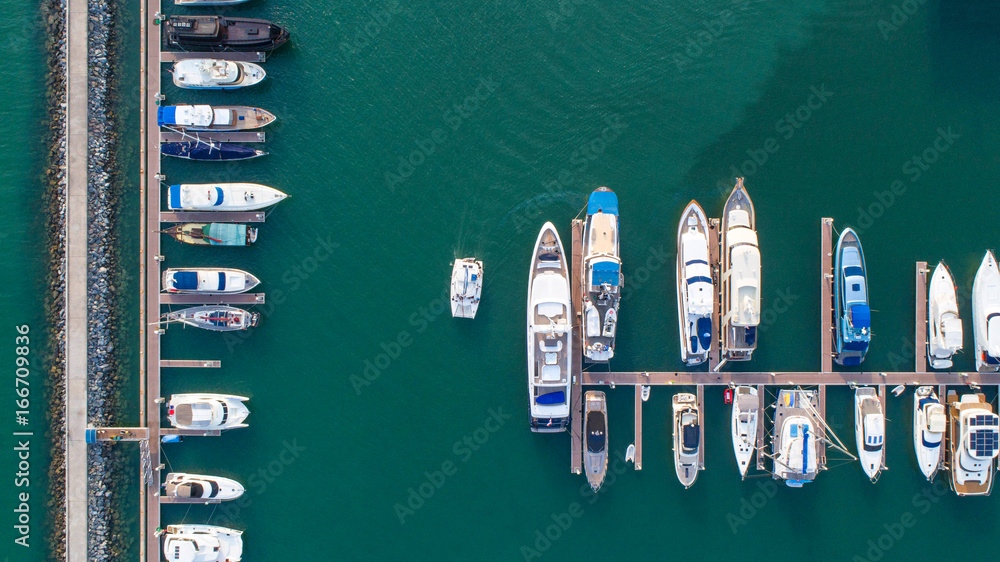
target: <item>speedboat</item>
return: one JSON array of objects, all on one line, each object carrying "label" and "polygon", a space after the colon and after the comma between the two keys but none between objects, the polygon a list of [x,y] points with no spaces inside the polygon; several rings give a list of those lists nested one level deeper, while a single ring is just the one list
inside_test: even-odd
[{"label": "speedboat", "polygon": [[913,437],[916,456],[921,471],[929,481],[933,480],[938,470],[940,462],[943,439],[947,426],[945,408],[931,386],[922,386],[917,388],[914,394]]},{"label": "speedboat", "polygon": [[929,365],[936,369],[947,369],[952,367],[952,356],[963,348],[963,329],[958,310],[955,282],[947,265],[942,260],[936,267],[931,278],[928,296],[928,330],[927,353]]},{"label": "speedboat", "polygon": [[207,7],[228,6],[240,4],[249,1],[247,0],[174,0],[175,5],[194,7]]},{"label": "speedboat", "polygon": [[235,307],[223,305],[205,305],[186,308],[168,313],[162,317],[164,322],[178,322],[190,326],[213,331],[232,331],[245,330],[257,326],[259,319],[259,313],[249,311]]},{"label": "speedboat", "polygon": [[835,252],[835,319],[836,328],[834,361],[841,365],[856,366],[862,362],[868,349],[871,335],[867,285],[867,274],[863,252],[857,234],[850,228],[846,228],[839,237]]},{"label": "speedboat", "polygon": [[224,223],[185,223],[172,226],[162,231],[180,242],[193,245],[216,246],[246,246],[256,242],[259,229],[242,224]]},{"label": "speedboat", "polygon": [[250,130],[263,127],[273,122],[276,118],[273,114],[259,108],[244,106],[177,105],[175,106],[160,106],[157,111],[158,126],[162,127],[183,129],[191,131],[212,131],[221,132]]},{"label": "speedboat", "polygon": [[197,211],[248,211],[262,209],[277,204],[288,196],[279,190],[264,185],[249,183],[223,183],[221,184],[177,184],[169,186],[168,206],[170,210]]},{"label": "speedboat", "polygon": [[788,487],[798,488],[814,480],[817,474],[819,460],[818,451],[819,437],[818,430],[819,422],[816,407],[817,398],[814,392],[799,389],[791,390],[784,389],[779,391],[774,418],[774,437],[772,442],[773,478],[784,481]]},{"label": "speedboat", "polygon": [[605,478],[608,461],[608,442],[607,437],[608,431],[606,398],[604,393],[599,391],[587,391],[584,398],[584,420],[585,434],[584,465],[588,481],[594,492],[599,490]]},{"label": "speedboat", "polygon": [[976,364],[978,372],[996,372],[1000,366],[1000,272],[992,252],[988,250],[974,279],[972,299],[974,336],[976,354]]},{"label": "speedboat", "polygon": [[702,364],[707,360],[712,342],[712,314],[715,295],[709,259],[708,220],[703,210],[697,202],[692,199],[683,212],[678,230],[676,276],[679,322],[681,358],[684,363],[690,366]]},{"label": "speedboat", "polygon": [[672,401],[673,423],[673,450],[676,474],[681,484],[686,488],[690,488],[695,481],[700,468],[701,432],[699,422],[699,411],[696,397],[690,393],[678,393],[673,396]]},{"label": "speedboat", "polygon": [[163,290],[172,293],[221,294],[234,294],[246,292],[257,286],[261,282],[255,276],[243,270],[227,268],[190,268],[186,269],[166,269],[163,274]]},{"label": "speedboat", "polygon": [[965,394],[959,399],[955,391],[949,391],[947,399],[949,407],[948,434],[948,464],[950,468],[952,489],[960,496],[980,495],[985,496],[990,494],[994,476],[994,461],[1000,449],[1000,420],[982,393]]},{"label": "speedboat", "polygon": [[168,401],[168,417],[172,426],[179,429],[202,430],[224,430],[247,427],[249,425],[242,422],[249,416],[249,411],[244,402],[250,398],[240,396],[205,393],[173,394]]},{"label": "speedboat", "polygon": [[170,16],[165,22],[164,35],[167,46],[189,51],[269,51],[281,46],[288,41],[290,35],[287,29],[265,20],[230,16]]},{"label": "speedboat", "polygon": [[721,246],[720,272],[722,316],[721,320],[722,346],[723,357],[728,360],[749,361],[757,344],[757,328],[760,322],[761,263],[755,224],[754,207],[743,184],[743,178],[737,178],[737,182],[724,207],[721,225]]},{"label": "speedboat", "polygon": [[188,59],[175,62],[172,68],[173,83],[177,86],[184,89],[223,90],[242,88],[258,84],[265,79],[266,73],[262,67],[254,63],[213,59]]},{"label": "speedboat", "polygon": [[756,448],[757,430],[759,411],[759,399],[757,389],[750,386],[736,386],[732,406],[731,426],[734,451],[739,470],[741,475],[741,479],[745,477]]},{"label": "speedboat", "polygon": [[182,473],[170,473],[166,475],[165,490],[165,496],[178,498],[192,502],[215,503],[231,500],[238,498],[244,493],[245,489],[241,484],[232,479],[221,477]]},{"label": "speedboat", "polygon": [[474,319],[479,307],[483,283],[483,263],[470,257],[454,261],[451,282],[451,308],[453,317]]},{"label": "speedboat", "polygon": [[528,393],[530,405],[530,426],[532,431],[545,433],[566,431],[570,420],[571,367],[572,359],[572,324],[569,268],[562,244],[555,227],[548,221],[540,231],[532,254],[528,282],[527,309],[527,351]]},{"label": "speedboat", "polygon": [[582,325],[584,358],[590,363],[608,362],[614,355],[617,320],[623,281],[619,248],[619,214],[617,197],[608,187],[600,187],[591,193],[588,201],[586,222],[583,234],[583,265],[584,285]]},{"label": "speedboat", "polygon": [[237,562],[241,560],[243,548],[242,531],[210,525],[186,524],[182,525],[168,525],[165,531],[163,543],[163,550],[165,558],[168,562]]},{"label": "speedboat", "polygon": [[267,152],[242,145],[212,141],[192,140],[193,141],[172,142],[160,143],[161,154],[178,158],[196,161],[235,161],[249,159],[267,155]]},{"label": "speedboat", "polygon": [[855,426],[858,455],[863,470],[873,483],[877,481],[884,464],[884,453],[885,421],[880,400],[875,389],[871,387],[858,387],[855,391]]}]

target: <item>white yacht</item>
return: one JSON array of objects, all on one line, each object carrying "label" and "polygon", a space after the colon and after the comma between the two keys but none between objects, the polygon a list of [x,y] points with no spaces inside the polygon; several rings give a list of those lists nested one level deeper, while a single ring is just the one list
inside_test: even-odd
[{"label": "white yacht", "polygon": [[855,426],[858,455],[863,470],[873,483],[877,481],[881,470],[884,468],[884,455],[885,421],[880,400],[875,389],[871,387],[856,387],[855,392]]},{"label": "white yacht", "polygon": [[604,392],[596,391],[587,391],[584,398],[584,426],[585,430],[584,441],[584,466],[588,482],[594,491],[598,491],[602,485],[605,478],[608,462],[608,430],[606,397]]},{"label": "white yacht", "polygon": [[261,282],[255,276],[243,270],[228,268],[192,268],[178,269],[173,268],[163,271],[163,290],[173,293],[222,294],[234,294],[246,292],[257,286]]},{"label": "white yacht", "polygon": [[774,435],[772,441],[773,478],[785,481],[786,486],[798,488],[815,479],[818,471],[818,445],[820,441],[820,422],[816,411],[817,399],[814,392],[799,389],[791,390],[784,389],[779,391],[774,417]]},{"label": "white yacht", "polygon": [[583,307],[583,354],[588,363],[607,362],[614,356],[615,340],[620,300],[623,282],[619,249],[619,214],[617,197],[608,187],[601,187],[590,194],[587,209],[587,218],[583,235],[583,268],[584,284]]},{"label": "white yacht", "polygon": [[974,279],[972,300],[974,337],[976,354],[976,364],[978,372],[996,372],[1000,366],[1000,273],[992,251],[988,250]]},{"label": "white yacht", "polygon": [[186,89],[235,89],[254,85],[263,81],[266,76],[264,69],[259,65],[247,62],[230,61],[215,59],[188,59],[175,62],[172,68],[173,81],[176,86]]},{"label": "white yacht", "polygon": [[678,479],[685,488],[690,488],[694,483],[700,469],[701,432],[699,422],[699,412],[696,396],[690,393],[678,393],[673,396],[672,401],[673,423],[673,451],[676,471]]},{"label": "white yacht", "polygon": [[210,525],[185,524],[181,525],[167,525],[163,537],[163,552],[166,560],[170,562],[237,562],[241,560],[243,548],[242,531]]},{"label": "white yacht", "polygon": [[182,473],[168,473],[164,485],[164,496],[178,498],[193,503],[217,503],[238,498],[246,491],[243,486],[234,480],[222,477]]},{"label": "white yacht", "polygon": [[942,261],[936,266],[931,279],[928,294],[928,330],[927,353],[929,366],[935,369],[947,369],[952,367],[952,356],[963,348],[963,329],[958,310],[955,281],[947,265]]},{"label": "white yacht", "polygon": [[450,287],[451,295],[451,309],[453,317],[474,319],[479,308],[483,283],[483,263],[471,257],[454,261]]},{"label": "white yacht", "polygon": [[760,322],[761,262],[755,225],[754,207],[743,185],[743,178],[737,178],[737,182],[725,205],[721,222],[721,239],[720,274],[722,315],[720,330],[722,337],[722,355],[725,360],[749,361],[757,344],[757,328]]},{"label": "white yacht", "polygon": [[530,427],[533,432],[561,432],[568,428],[570,412],[572,345],[572,316],[569,268],[562,244],[555,227],[550,221],[542,227],[534,247],[529,271],[527,304],[527,351],[528,393],[530,405]]},{"label": "white yacht", "polygon": [[745,477],[756,448],[759,408],[760,403],[757,389],[750,386],[735,386],[732,407],[731,425],[733,445],[737,464],[741,475],[741,479]]},{"label": "white yacht", "polygon": [[182,184],[169,186],[168,208],[173,211],[248,211],[262,209],[277,204],[288,196],[276,189],[264,185],[249,183],[221,183],[219,184]]},{"label": "white yacht", "polygon": [[173,394],[168,401],[168,417],[172,426],[182,429],[205,430],[225,430],[249,426],[243,422],[249,414],[249,410],[244,403],[249,398],[240,396],[205,393]]},{"label": "white yacht", "polygon": [[176,105],[178,106],[159,106],[157,110],[158,125],[162,127],[182,129],[190,131],[211,131],[222,132],[251,130],[263,127],[275,121],[276,117],[271,113],[259,108],[244,106]]},{"label": "white yacht", "polygon": [[921,471],[929,481],[932,481],[938,470],[940,464],[944,433],[947,427],[947,420],[944,406],[931,386],[922,386],[917,388],[914,394],[913,439],[917,461]]},{"label": "white yacht", "polygon": [[715,294],[709,257],[709,225],[704,211],[696,201],[692,200],[683,211],[678,231],[676,275],[681,359],[685,364],[692,366],[704,363],[709,355],[713,334],[712,317]]},{"label": "white yacht", "polygon": [[982,393],[965,394],[959,399],[956,392],[949,390],[947,399],[949,407],[948,436],[948,463],[951,475],[951,487],[959,496],[980,495],[990,495],[995,472],[994,463],[1000,449],[1000,420]]}]

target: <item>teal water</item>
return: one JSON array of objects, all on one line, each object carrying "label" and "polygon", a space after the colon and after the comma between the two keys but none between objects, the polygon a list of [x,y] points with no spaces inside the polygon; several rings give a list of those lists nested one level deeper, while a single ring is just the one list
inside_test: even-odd
[{"label": "teal water", "polygon": [[[678,215],[692,197],[717,216],[736,173],[742,173],[757,208],[767,324],[748,370],[817,369],[819,218],[859,228],[868,258],[875,336],[865,370],[911,369],[913,263],[946,259],[964,287],[998,234],[989,198],[998,166],[1000,118],[994,110],[1000,11],[982,2],[802,2],[789,6],[762,2],[600,3],[461,3],[435,8],[384,2],[358,6],[254,2],[229,12],[270,18],[290,27],[293,41],[267,61],[268,82],[252,90],[211,94],[180,91],[163,78],[167,102],[248,103],[274,111],[281,121],[268,131],[267,157],[234,166],[165,161],[168,182],[257,181],[293,195],[271,213],[255,248],[197,249],[164,240],[166,266],[240,266],[262,277],[269,301],[260,327],[244,338],[173,328],[162,339],[164,358],[222,359],[220,370],[165,370],[163,392],[216,391],[251,396],[250,429],[164,447],[170,469],[232,476],[247,484],[246,502],[215,507],[164,508],[164,522],[206,522],[246,529],[247,560],[322,559],[567,559],[671,556],[728,559],[738,543],[751,558],[884,559],[994,557],[978,538],[996,532],[996,498],[958,498],[923,481],[913,459],[908,398],[888,402],[888,472],[872,487],[855,463],[832,468],[803,490],[776,489],[766,477],[738,480],[720,388],[707,390],[706,469],[689,491],[678,485],[671,464],[667,414],[672,389],[656,388],[645,408],[644,465],[640,473],[616,463],[600,495],[589,494],[584,479],[570,474],[567,435],[540,436],[528,432],[524,356],[524,312],[529,252],[541,223],[551,219],[569,241],[569,224],[593,188],[606,184],[620,195],[627,298],[622,307],[615,370],[663,370],[679,368],[672,264]],[[487,264],[483,304],[474,323],[453,321],[445,309],[449,262],[473,254]],[[619,455],[632,440],[632,390],[610,390],[610,444]],[[830,391],[828,420],[844,441],[853,442],[849,390]],[[31,191],[26,187],[2,211],[28,227]],[[31,132],[31,108],[3,106]],[[43,249],[29,238],[10,250],[33,256]],[[970,306],[965,299],[966,343],[971,349]],[[972,352],[965,352],[955,368],[973,369]],[[11,315],[28,310],[5,300]]]}]

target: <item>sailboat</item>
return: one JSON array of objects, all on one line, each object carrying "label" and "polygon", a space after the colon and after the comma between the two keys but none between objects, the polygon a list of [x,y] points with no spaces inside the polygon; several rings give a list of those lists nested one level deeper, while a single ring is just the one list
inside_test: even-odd
[{"label": "sailboat", "polygon": [[958,308],[955,281],[947,265],[941,260],[933,272],[928,293],[928,332],[927,353],[929,366],[935,369],[947,369],[952,367],[952,356],[963,348],[963,330]]},{"label": "sailboat", "polygon": [[600,187],[591,193],[588,201],[586,221],[583,236],[583,264],[584,286],[582,326],[584,358],[590,363],[607,362],[614,356],[615,340],[623,278],[619,250],[618,200],[613,191],[606,187]]},{"label": "sailboat", "polygon": [[712,315],[715,292],[709,260],[708,221],[704,211],[696,201],[692,200],[683,211],[678,231],[676,276],[681,357],[682,361],[689,366],[699,365],[707,360],[712,341]]},{"label": "sailboat", "polygon": [[988,250],[974,279],[972,303],[973,309],[973,322],[977,372],[996,372],[1000,367],[1000,272],[992,252]]},{"label": "sailboat", "polygon": [[922,386],[917,388],[914,394],[913,437],[916,456],[921,471],[928,480],[932,481],[938,470],[941,458],[941,450],[944,434],[947,428],[947,420],[944,406],[931,386]]},{"label": "sailboat", "polygon": [[757,431],[759,411],[759,396],[756,388],[749,386],[737,386],[734,390],[734,397],[732,405],[731,425],[733,445],[737,464],[741,475],[741,479],[745,477],[756,448]]},{"label": "sailboat", "polygon": [[598,491],[602,485],[605,478],[608,462],[608,430],[606,398],[604,392],[596,391],[587,391],[584,398],[584,420],[585,434],[584,465],[588,481],[593,491]]},{"label": "sailboat", "polygon": [[722,336],[722,354],[725,359],[736,361],[749,361],[757,344],[757,328],[760,322],[761,261],[755,225],[754,207],[743,184],[743,178],[737,178],[737,182],[724,207],[721,225],[721,244],[720,273],[722,316],[720,329]]},{"label": "sailboat", "polygon": [[686,488],[690,488],[696,480],[700,467],[701,432],[699,422],[699,411],[696,397],[690,393],[678,393],[673,396],[672,401],[673,423],[673,450],[676,474],[680,482]]},{"label": "sailboat", "polygon": [[779,391],[775,408],[771,455],[767,455],[773,462],[772,476],[776,479],[783,480],[788,487],[798,488],[815,479],[819,469],[819,445],[824,444],[840,451],[851,458],[856,459],[847,449],[819,414],[817,410],[818,400],[816,392],[799,389],[783,389]]},{"label": "sailboat", "polygon": [[855,391],[855,426],[858,455],[863,470],[873,483],[877,481],[880,473],[884,466],[885,419],[883,414],[881,402],[874,388],[870,387],[857,387]]}]

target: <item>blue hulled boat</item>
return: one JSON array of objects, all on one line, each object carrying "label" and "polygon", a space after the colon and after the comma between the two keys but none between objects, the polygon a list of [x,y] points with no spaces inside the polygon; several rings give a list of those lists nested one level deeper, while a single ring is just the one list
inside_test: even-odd
[{"label": "blue hulled boat", "polygon": [[839,237],[835,253],[835,353],[834,359],[838,364],[846,366],[856,366],[862,362],[868,350],[871,336],[870,313],[867,286],[867,273],[862,249],[858,235],[850,228],[846,228]]},{"label": "blue hulled boat", "polygon": [[248,159],[266,155],[266,152],[241,145],[210,141],[188,141],[184,142],[167,142],[160,145],[161,154],[179,158],[200,161],[231,161]]},{"label": "blue hulled boat", "polygon": [[614,355],[617,319],[623,282],[619,249],[619,212],[617,195],[607,187],[599,187],[588,197],[587,218],[583,235],[583,273],[584,277],[583,316],[583,353],[586,360],[591,363],[608,362]]}]

